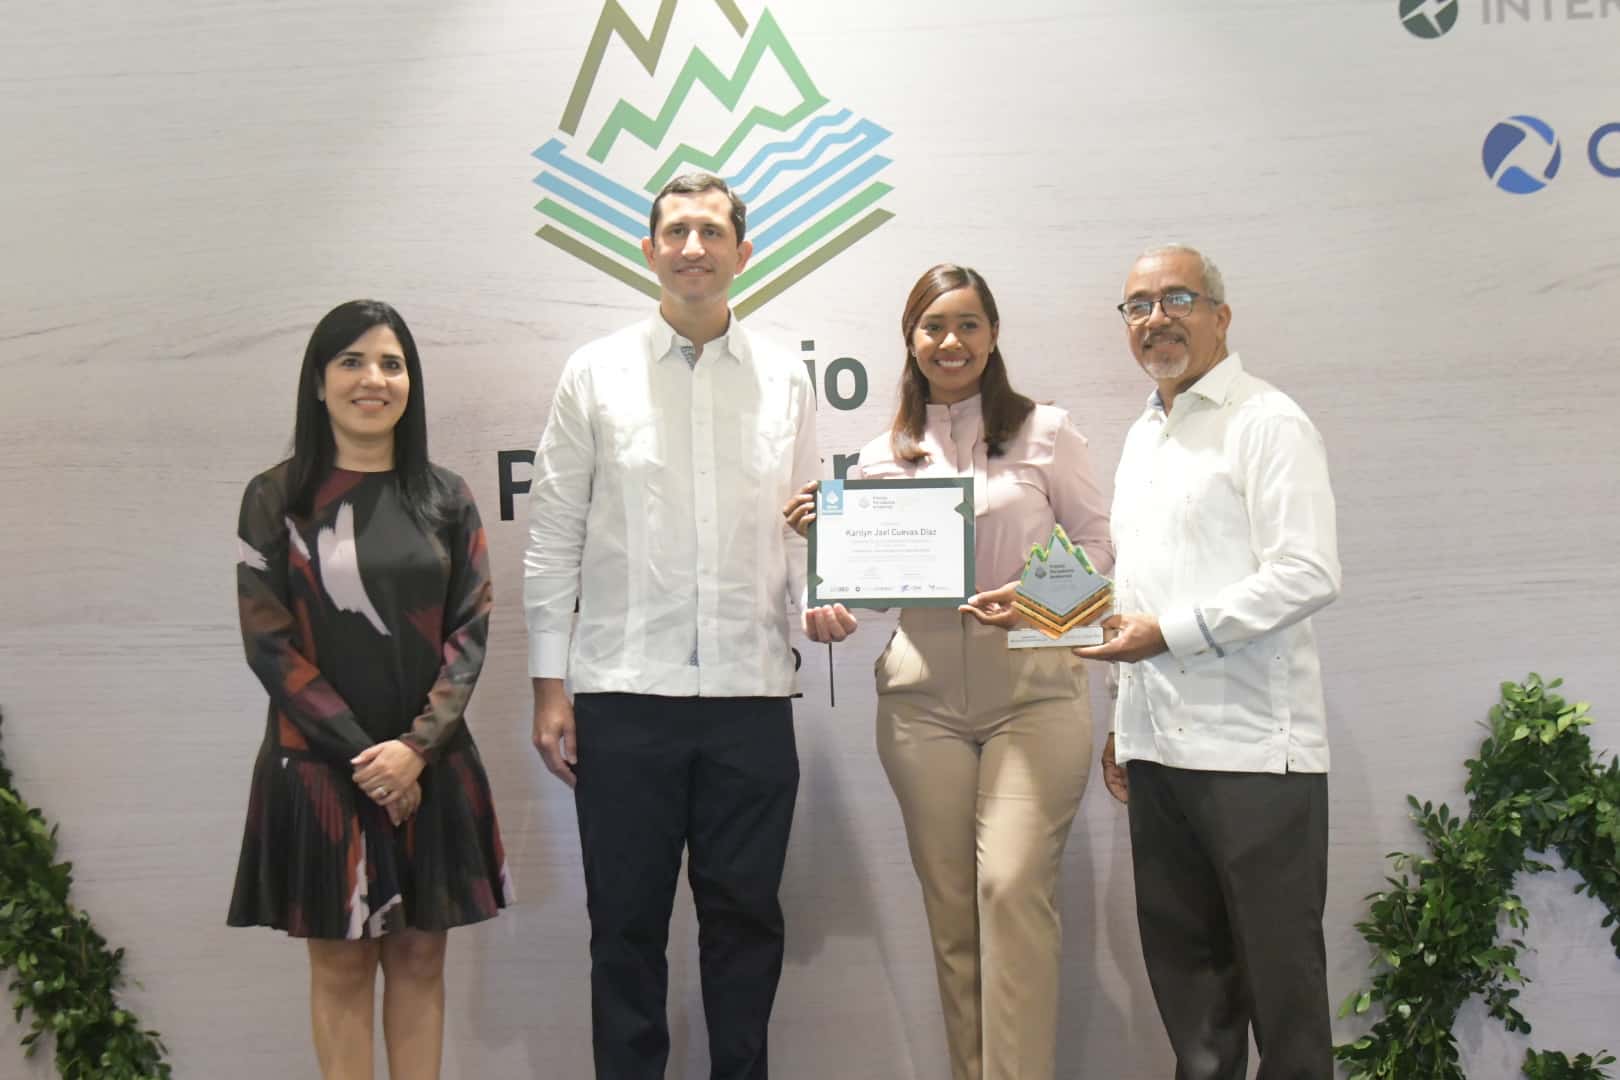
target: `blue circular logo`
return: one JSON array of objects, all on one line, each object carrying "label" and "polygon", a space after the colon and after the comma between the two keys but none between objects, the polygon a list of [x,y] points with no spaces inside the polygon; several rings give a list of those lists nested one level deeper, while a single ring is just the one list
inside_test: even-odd
[{"label": "blue circular logo", "polygon": [[1451,30],[1458,18],[1458,0],[1400,0],[1399,15],[1405,28],[1415,36],[1426,39],[1438,38]]},{"label": "blue circular logo", "polygon": [[1487,136],[1482,149],[1482,160],[1486,174],[1501,190],[1520,195],[1533,193],[1542,189],[1557,175],[1561,162],[1561,148],[1555,132],[1543,120],[1527,115],[1517,115],[1495,125]]}]

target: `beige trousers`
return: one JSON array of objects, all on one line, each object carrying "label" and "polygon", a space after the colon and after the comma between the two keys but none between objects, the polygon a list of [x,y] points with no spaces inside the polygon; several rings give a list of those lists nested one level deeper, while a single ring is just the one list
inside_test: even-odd
[{"label": "beige trousers", "polygon": [[900,805],[931,931],[954,1080],[1050,1080],[1054,1075],[1061,932],[1056,890],[1063,848],[1088,776],[1091,756],[1091,724],[1085,667],[1064,648],[1007,650],[1004,635],[950,609],[905,609],[899,628],[875,664],[878,694],[877,737],[879,754]]}]

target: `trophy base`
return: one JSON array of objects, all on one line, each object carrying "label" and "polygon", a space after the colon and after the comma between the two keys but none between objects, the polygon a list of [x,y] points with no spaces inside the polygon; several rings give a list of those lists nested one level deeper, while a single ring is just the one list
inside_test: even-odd
[{"label": "trophy base", "polygon": [[1104,642],[1103,628],[1099,626],[1076,626],[1056,637],[1052,637],[1043,630],[1023,628],[1010,630],[1007,635],[1007,648],[1012,649],[1022,649],[1056,647],[1084,647],[1100,645]]},{"label": "trophy base", "polygon": [[1033,603],[1021,594],[1015,594],[1012,606],[1037,630],[1055,639],[1077,627],[1082,626],[1106,612],[1113,600],[1112,589],[1104,589],[1070,613],[1059,615]]}]

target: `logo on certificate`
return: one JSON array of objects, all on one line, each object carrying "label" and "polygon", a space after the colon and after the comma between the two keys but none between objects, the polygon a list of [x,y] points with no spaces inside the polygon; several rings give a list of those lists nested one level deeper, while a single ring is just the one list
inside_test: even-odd
[{"label": "logo on certificate", "polygon": [[835,479],[821,481],[818,493],[818,514],[822,516],[841,516],[844,512],[845,500],[844,481]]}]

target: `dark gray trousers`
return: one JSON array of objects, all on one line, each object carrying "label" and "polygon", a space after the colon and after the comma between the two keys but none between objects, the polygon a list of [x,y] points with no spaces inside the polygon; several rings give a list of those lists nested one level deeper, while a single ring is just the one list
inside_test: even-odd
[{"label": "dark gray trousers", "polygon": [[1139,929],[1150,983],[1177,1059],[1176,1080],[1244,1080],[1251,1023],[1260,1053],[1258,1080],[1330,1080],[1333,1074],[1322,921],[1326,890],[1327,838],[1327,777],[1323,774],[1230,773],[1172,768],[1134,760],[1128,764],[1130,825]]}]

